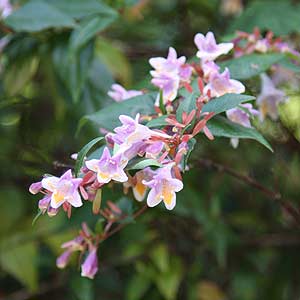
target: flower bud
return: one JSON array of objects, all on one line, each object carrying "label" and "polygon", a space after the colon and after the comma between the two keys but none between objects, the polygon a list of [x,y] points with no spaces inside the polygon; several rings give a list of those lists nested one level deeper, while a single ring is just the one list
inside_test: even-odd
[{"label": "flower bud", "polygon": [[42,185],[41,181],[33,183],[32,183],[29,188],[29,192],[32,194],[37,194],[42,189]]},{"label": "flower bud", "polygon": [[65,268],[69,261],[70,257],[72,253],[72,251],[68,250],[67,250],[64,252],[57,258],[56,263],[57,267],[61,269],[64,268]]},{"label": "flower bud", "polygon": [[91,278],[89,279],[93,279],[98,270],[98,266],[97,249],[95,248],[93,248],[89,253],[81,267],[82,270],[81,275],[81,276]]}]

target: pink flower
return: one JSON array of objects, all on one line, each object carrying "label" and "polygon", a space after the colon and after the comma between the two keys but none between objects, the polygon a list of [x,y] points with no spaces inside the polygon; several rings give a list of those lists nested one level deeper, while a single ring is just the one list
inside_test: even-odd
[{"label": "pink flower", "polygon": [[269,49],[270,47],[270,43],[268,39],[265,38],[263,39],[258,40],[255,44],[255,50],[262,53],[266,53]]},{"label": "pink flower", "polygon": [[208,81],[211,75],[212,76],[214,74],[219,73],[220,67],[212,61],[206,61],[201,64],[201,65],[203,72],[205,80],[207,80]]},{"label": "pink flower", "polygon": [[108,92],[108,95],[117,102],[121,102],[125,100],[133,97],[138,96],[144,94],[140,91],[134,90],[126,90],[125,88],[118,84],[113,84],[111,87],[111,91]]},{"label": "pink flower", "polygon": [[[178,74],[170,73],[154,73],[153,71],[152,75],[155,76],[151,81],[153,85],[157,86],[160,90],[162,90],[164,104],[165,104],[169,101],[173,101],[177,96],[178,90],[179,88],[180,78]],[[156,106],[160,105],[159,104],[159,97],[156,102]]]},{"label": "pink flower", "polygon": [[244,104],[240,104],[240,107],[244,108],[245,110],[242,109],[238,107],[226,111],[227,118],[233,122],[237,123],[245,127],[251,127],[250,118],[252,116],[257,116],[259,115],[259,111],[253,108],[252,104],[248,103]]},{"label": "pink flower", "polygon": [[9,0],[0,0],[0,10],[1,16],[3,19],[7,17],[12,13],[13,9],[13,8]]},{"label": "pink flower", "polygon": [[90,278],[92,280],[98,271],[98,265],[97,248],[93,247],[90,251],[84,262],[81,266],[81,276]]},{"label": "pink flower", "polygon": [[66,202],[70,204],[75,207],[79,207],[83,204],[79,193],[78,188],[82,180],[83,179],[77,178],[73,178],[71,170],[67,170],[60,178],[53,176],[47,177],[42,180],[42,184],[43,188],[44,188],[52,193],[51,196],[50,206],[55,209],[59,208],[62,204]]},{"label": "pink flower", "polygon": [[106,147],[104,150],[100,159],[93,159],[85,162],[87,168],[97,173],[97,179],[99,183],[107,183],[112,180],[120,182],[125,182],[129,179],[123,170],[127,163],[127,161],[122,160],[122,153],[114,156],[111,156],[109,149]]},{"label": "pink flower", "polygon": [[204,92],[206,95],[209,89],[212,97],[219,97],[225,94],[229,93],[233,93],[240,94],[245,92],[245,88],[243,84],[240,82],[236,80],[232,79],[230,79],[230,73],[227,67],[223,73],[214,73],[210,76],[209,83],[204,87]]},{"label": "pink flower", "polygon": [[213,33],[212,32],[208,32],[205,37],[203,34],[199,33],[195,35],[194,40],[195,43],[198,49],[197,55],[201,60],[206,61],[210,61],[214,60],[218,57],[223,54],[227,54],[233,47],[233,43],[224,43],[216,44],[216,41]]},{"label": "pink flower", "polygon": [[171,173],[172,168],[174,164],[170,164],[166,166],[157,170],[155,175],[153,176],[152,180],[148,181],[144,180],[143,184],[147,186],[151,189],[148,195],[147,200],[147,204],[149,207],[153,207],[157,205],[162,201],[163,201],[167,209],[171,210],[175,207],[176,203],[176,193],[183,189],[183,183],[179,180],[173,177]]},{"label": "pink flower", "polygon": [[[248,103],[244,104],[241,104],[240,107],[244,108],[244,110],[238,107],[226,111],[227,118],[233,122],[242,125],[242,126],[250,128],[251,126],[250,118],[253,116],[257,116],[259,115],[259,111],[253,108],[252,104]],[[232,138],[231,141],[231,145],[236,149],[239,143],[239,139],[237,138]]]},{"label": "pink flower", "polygon": [[134,180],[135,182],[132,188],[134,196],[137,201],[143,201],[146,195],[147,190],[148,188],[143,182],[144,180],[149,181],[150,181],[155,173],[155,172],[150,169],[149,167],[137,172],[134,177]]},{"label": "pink flower", "polygon": [[149,61],[150,65],[156,70],[149,73],[153,74],[153,72],[166,73],[174,73],[178,74],[179,73],[179,69],[184,65],[186,61],[186,57],[182,56],[178,58],[177,59],[177,54],[175,49],[171,47],[170,46],[167,58],[160,57],[152,58]]},{"label": "pink flower", "polygon": [[69,261],[72,253],[72,251],[68,250],[64,251],[57,259],[56,262],[56,266],[61,269],[65,268]]},{"label": "pink flower", "polygon": [[152,132],[148,127],[141,124],[139,124],[139,120],[140,116],[138,113],[135,118],[135,119],[125,115],[120,115],[119,118],[122,124],[122,126],[120,126],[114,129],[115,133],[115,134],[111,136],[112,140],[119,145],[124,144],[128,145],[129,146],[137,142],[139,142],[149,138],[150,137]]},{"label": "pink flower", "polygon": [[[185,65],[186,59],[184,56],[177,58],[177,54],[174,48],[170,47],[167,58],[159,57],[155,58],[151,58],[149,61],[150,65],[156,70],[149,71],[153,78],[152,81],[151,79],[152,84],[156,86],[162,90],[164,103],[165,105],[168,101],[172,101],[176,98],[179,87],[181,81],[189,81],[192,74],[192,67],[186,64]],[[158,105],[158,102],[155,104]]]},{"label": "pink flower", "polygon": [[42,186],[42,181],[40,181],[38,182],[32,183],[29,188],[29,192],[32,194],[36,194],[40,192],[41,191],[43,187]]},{"label": "pink flower", "polygon": [[274,84],[270,78],[265,74],[262,74],[261,77],[262,86],[261,91],[257,98],[256,103],[258,105],[261,115],[261,120],[265,120],[263,119],[268,115],[269,115],[271,119],[276,120],[278,117],[278,105],[283,102],[285,102],[287,98],[286,97],[284,92],[276,88]]}]

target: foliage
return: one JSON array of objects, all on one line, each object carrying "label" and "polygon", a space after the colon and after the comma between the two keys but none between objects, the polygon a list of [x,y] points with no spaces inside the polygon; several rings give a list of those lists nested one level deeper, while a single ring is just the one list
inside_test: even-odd
[{"label": "foliage", "polygon": [[[55,299],[178,299],[298,299],[300,293],[298,264],[299,230],[289,211],[298,212],[300,164],[299,151],[300,130],[299,89],[283,86],[291,101],[280,106],[278,121],[254,122],[256,129],[243,127],[226,119],[224,112],[246,102],[254,101],[259,92],[259,75],[278,63],[299,73],[299,67],[292,62],[289,55],[274,53],[252,54],[219,62],[221,68],[229,67],[233,79],[243,80],[247,88],[246,95],[227,94],[204,105],[203,112],[213,112],[220,115],[210,120],[207,126],[216,139],[213,143],[198,135],[191,141],[188,166],[193,170],[183,173],[185,188],[178,195],[176,208],[170,213],[161,207],[150,209],[135,221],[134,214],[140,204],[133,200],[130,193],[125,198],[121,187],[104,188],[96,204],[102,208],[112,201],[127,214],[120,224],[127,226],[103,243],[99,252],[99,274],[93,281],[79,276],[77,268],[78,261],[72,257],[70,269],[63,271],[55,269],[55,259],[61,253],[60,244],[74,237],[81,223],[87,220],[89,228],[99,233],[104,229],[104,221],[91,214],[92,204],[88,203],[68,219],[62,212],[54,218],[40,216],[32,228],[31,224],[37,205],[36,197],[29,195],[27,189],[33,180],[37,181],[44,172],[59,176],[74,163],[69,154],[82,150],[79,155],[77,170],[81,167],[85,156],[98,159],[103,151],[101,136],[86,146],[87,141],[99,136],[99,127],[111,130],[120,125],[118,117],[121,113],[134,117],[137,113],[155,115],[153,106],[158,92],[149,83],[149,57],[165,56],[169,45],[175,46],[179,53],[191,56],[195,54],[193,34],[213,28],[219,39],[229,40],[236,29],[251,32],[255,26],[289,38],[299,50],[299,3],[295,1],[248,1],[240,15],[234,18],[223,15],[219,1],[194,0],[188,1],[165,1],[31,0],[27,1],[12,1],[15,11],[1,22],[1,35],[7,45],[1,50],[0,123],[1,191],[0,265],[1,271],[1,295],[7,298],[20,291],[30,298]],[[116,80],[128,88],[147,89],[147,94],[115,104],[106,93]],[[182,122],[182,112],[192,112],[196,95],[187,93],[188,97],[177,108],[177,119]],[[147,166],[160,167],[157,161],[140,159],[132,162],[127,168],[131,175]],[[150,128],[161,129],[168,124],[164,116],[143,122]],[[228,138],[255,139],[273,152],[267,151],[259,143],[243,140],[237,150],[231,149]],[[226,172],[227,167],[240,174],[239,179]],[[196,82],[192,84],[194,91],[198,89]]]}]

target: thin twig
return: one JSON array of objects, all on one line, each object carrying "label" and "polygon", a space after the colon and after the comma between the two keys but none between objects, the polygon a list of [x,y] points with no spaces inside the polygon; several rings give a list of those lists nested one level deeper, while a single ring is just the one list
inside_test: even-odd
[{"label": "thin twig", "polygon": [[[124,224],[120,224],[116,227],[110,231],[102,238],[101,242],[107,239],[113,235],[118,232],[126,226],[129,224],[127,223],[122,223]],[[135,219],[139,216],[144,213],[148,206],[145,204],[144,206],[140,208],[137,212],[132,215],[133,219]]]},{"label": "thin twig", "polygon": [[266,187],[248,175],[242,174],[233,169],[229,167],[215,162],[209,159],[197,159],[196,163],[203,167],[216,170],[219,172],[225,173],[249,185],[262,192],[266,196],[270,199],[277,201],[286,212],[293,218],[296,223],[300,226],[300,214],[298,210],[294,206],[291,201],[285,200],[282,199],[282,195],[278,192],[274,192],[274,191]]}]

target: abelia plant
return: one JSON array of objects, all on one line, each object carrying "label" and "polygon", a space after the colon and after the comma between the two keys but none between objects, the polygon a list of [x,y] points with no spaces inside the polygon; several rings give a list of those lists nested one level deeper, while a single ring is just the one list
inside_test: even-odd
[{"label": "abelia plant", "polygon": [[[275,87],[274,82],[266,74],[262,74],[262,91],[258,96],[256,103],[258,110],[250,103],[255,97],[242,95],[246,90],[244,84],[230,76],[230,68],[216,62],[221,55],[224,64],[224,55],[230,54],[233,59],[254,52],[280,52],[286,54],[293,64],[297,65],[299,61],[299,53],[279,39],[274,39],[270,32],[263,39],[257,30],[252,34],[239,32],[233,42],[217,44],[213,33],[209,32],[205,35],[200,33],[196,34],[194,41],[197,48],[196,59],[191,63],[183,56],[178,57],[175,49],[170,46],[167,58],[159,57],[148,60],[153,69],[150,73],[152,77],[151,83],[160,90],[153,94],[145,91],[127,90],[118,84],[113,84],[108,94],[117,103],[119,111],[123,111],[122,115],[114,115],[115,119],[119,118],[119,125],[112,129],[104,122],[100,132],[106,132],[105,137],[97,138],[89,143],[76,155],[76,165],[74,170],[68,170],[59,177],[44,175],[42,180],[31,185],[29,191],[33,194],[41,193],[43,196],[38,205],[41,213],[54,216],[62,209],[71,217],[73,207],[78,208],[88,201],[93,203],[93,213],[106,220],[103,230],[95,234],[84,222],[77,237],[61,246],[65,250],[57,260],[57,267],[65,268],[73,252],[81,252],[82,263],[81,268],[81,275],[93,279],[98,270],[97,250],[100,244],[124,226],[123,222],[129,215],[114,202],[106,199],[106,206],[102,205],[102,190],[113,185],[122,185],[125,194],[131,193],[138,202],[147,202],[132,215],[137,218],[148,207],[153,207],[163,203],[166,209],[171,210],[176,206],[176,194],[184,188],[183,173],[189,169],[189,155],[200,140],[206,137],[210,140],[214,140],[214,136],[225,136],[231,138],[231,143],[236,149],[240,138],[255,138],[270,149],[270,144],[251,126],[251,119],[258,117],[262,121],[269,115],[274,121],[278,115],[278,104],[286,100],[284,92]],[[96,158],[91,159],[88,155],[89,149],[101,140],[105,145],[98,149]],[[226,133],[229,124],[233,130]],[[218,115],[224,113],[228,119]]]}]

